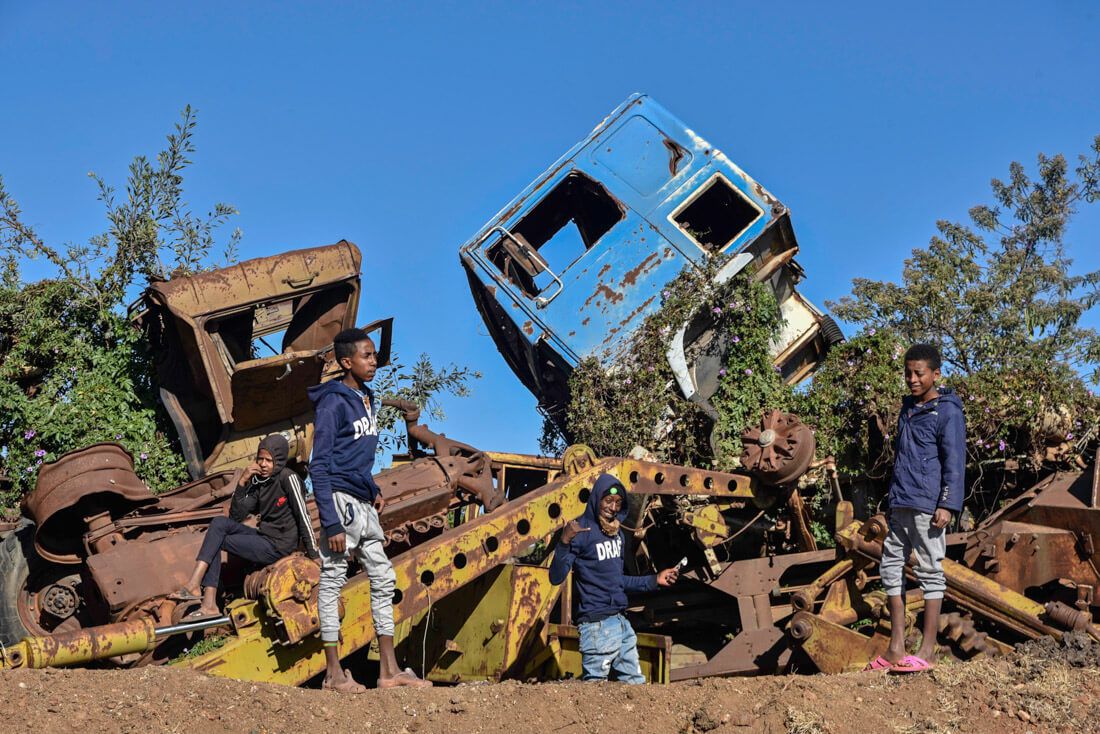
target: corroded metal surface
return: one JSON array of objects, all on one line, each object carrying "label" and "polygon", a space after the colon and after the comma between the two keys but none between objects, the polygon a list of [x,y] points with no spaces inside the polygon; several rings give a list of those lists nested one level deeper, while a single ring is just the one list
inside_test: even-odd
[{"label": "corroded metal surface", "polygon": [[37,526],[35,539],[36,547],[43,557],[58,563],[79,563],[82,552],[80,539],[85,525],[84,517],[94,511],[121,514],[156,501],[153,494],[134,472],[132,456],[122,446],[112,443],[101,443],[67,453],[42,467],[35,488],[24,500],[25,509]]},{"label": "corroded metal surface", "polygon": [[274,621],[278,640],[282,644],[295,644],[319,630],[319,619],[317,609],[317,589],[320,578],[320,568],[318,563],[296,553],[281,559],[275,563],[249,575],[244,581],[244,594],[247,599],[262,600]]},{"label": "corroded metal surface", "polygon": [[[312,407],[305,390],[321,381],[336,333],[355,324],[359,298],[361,254],[353,243],[342,241],[334,245],[298,250],[247,261],[224,269],[152,283],[130,316],[143,330],[157,356],[158,382],[162,401],[176,427],[192,477],[246,465],[262,436],[275,431],[283,432],[292,445],[292,454],[304,462],[312,435]],[[388,361],[390,324],[383,320],[367,327],[376,329],[379,368]],[[281,344],[269,344],[264,337],[281,336]]]},{"label": "corroded metal surface", "polygon": [[760,424],[747,430],[742,434],[743,450],[740,461],[744,469],[768,484],[786,485],[796,480],[806,472],[813,461],[816,446],[812,430],[793,415],[774,410],[765,414]]}]

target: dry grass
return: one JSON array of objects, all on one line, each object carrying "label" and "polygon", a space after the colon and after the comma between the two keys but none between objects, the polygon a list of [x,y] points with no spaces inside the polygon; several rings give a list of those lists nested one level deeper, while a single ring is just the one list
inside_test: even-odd
[{"label": "dry grass", "polygon": [[788,734],[828,734],[824,718],[819,712],[799,709],[788,706],[785,721]]}]

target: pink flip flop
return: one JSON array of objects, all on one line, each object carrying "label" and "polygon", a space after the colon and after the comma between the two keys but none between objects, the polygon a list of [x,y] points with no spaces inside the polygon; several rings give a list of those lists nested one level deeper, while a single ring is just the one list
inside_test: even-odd
[{"label": "pink flip flop", "polygon": [[934,669],[933,665],[921,658],[913,655],[908,655],[890,668],[890,672],[896,674],[905,674],[930,671]]},{"label": "pink flip flop", "polygon": [[894,666],[891,662],[882,656],[878,656],[862,670],[867,671],[889,670]]}]

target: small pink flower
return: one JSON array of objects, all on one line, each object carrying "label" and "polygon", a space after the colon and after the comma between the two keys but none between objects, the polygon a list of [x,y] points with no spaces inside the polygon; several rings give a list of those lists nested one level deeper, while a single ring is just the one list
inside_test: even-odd
[{"label": "small pink flower", "polygon": [[722,308],[716,306],[712,308],[712,312],[716,315],[720,315],[722,312]]},{"label": "small pink flower", "polygon": [[36,430],[30,429],[24,432],[24,440],[30,440],[34,438],[36,434]]},{"label": "small pink flower", "polygon": [[42,449],[37,449],[34,453],[35,456],[39,458],[43,457],[46,455],[46,451]]},{"label": "small pink flower", "polygon": [[998,447],[999,451],[1004,452],[1006,449],[1006,444],[1004,440],[1003,439],[998,441]]},{"label": "small pink flower", "polygon": [[746,368],[744,371],[746,375],[751,376],[753,373],[752,369],[750,368]]},{"label": "small pink flower", "polygon": [[148,456],[147,453],[143,452],[141,453],[140,454],[140,459],[143,461],[147,460]]},{"label": "small pink flower", "polygon": [[1066,434],[1066,440],[1073,440],[1074,436],[1075,435],[1071,432]]},{"label": "small pink flower", "polygon": [[721,377],[725,377],[727,374],[726,368],[722,368],[718,371],[718,375]]},{"label": "small pink flower", "polygon": [[868,333],[870,336],[874,336],[876,334],[876,330],[875,328],[871,328]]},{"label": "small pink flower", "polygon": [[739,343],[740,341],[740,337],[736,335],[735,334],[732,338],[732,342],[735,343]]}]

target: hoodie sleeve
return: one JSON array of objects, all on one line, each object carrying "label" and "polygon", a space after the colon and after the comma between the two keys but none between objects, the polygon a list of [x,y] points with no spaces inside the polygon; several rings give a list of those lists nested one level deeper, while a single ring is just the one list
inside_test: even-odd
[{"label": "hoodie sleeve", "polygon": [[238,471],[233,476],[232,481],[236,487],[230,503],[229,518],[236,522],[243,522],[248,515],[257,513],[259,499],[249,483],[244,487],[240,487],[238,483],[242,473]]},{"label": "hoodie sleeve", "polygon": [[628,593],[636,593],[641,592],[654,591],[658,589],[657,579],[657,575],[633,576],[623,574],[623,578],[624,590]]},{"label": "hoodie sleeve", "polygon": [[300,478],[295,472],[289,471],[285,487],[297,524],[299,538],[309,558],[317,560],[320,556],[311,521],[305,501],[305,497]]},{"label": "hoodie sleeve", "polygon": [[554,585],[559,585],[563,582],[570,571],[576,558],[577,553],[573,546],[572,540],[568,543],[563,543],[559,541],[554,551],[554,556],[550,566],[549,575],[550,582]]},{"label": "hoodie sleeve", "polygon": [[332,495],[331,466],[336,430],[335,400],[323,398],[316,407],[314,436],[311,460],[309,466],[313,489],[322,527],[328,537],[344,532]]},{"label": "hoodie sleeve", "polygon": [[965,469],[966,457],[965,434],[965,419],[961,407],[950,403],[950,408],[941,412],[943,417],[937,437],[938,451],[942,472],[940,492],[937,504],[937,508],[944,508],[954,513],[958,513],[962,510],[965,491]]}]

